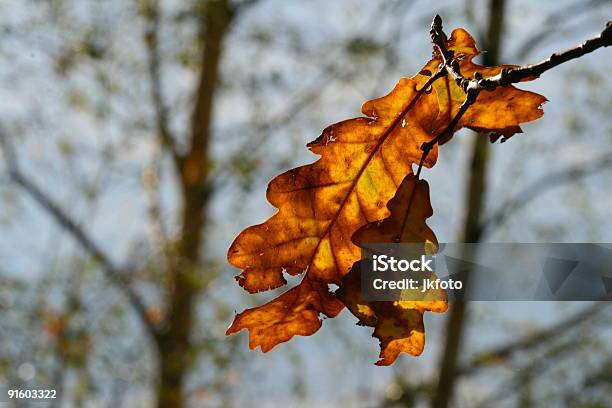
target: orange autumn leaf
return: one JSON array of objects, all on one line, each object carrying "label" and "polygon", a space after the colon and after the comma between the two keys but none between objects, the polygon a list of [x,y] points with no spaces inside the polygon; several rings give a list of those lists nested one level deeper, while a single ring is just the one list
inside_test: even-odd
[{"label": "orange autumn leaf", "polygon": [[[544,96],[528,91],[520,90],[510,85],[498,88],[491,92],[480,92],[476,101],[461,118],[455,130],[464,127],[483,133],[493,133],[491,141],[496,141],[500,136],[504,142],[513,135],[522,132],[519,124],[540,118],[543,114],[541,107],[547,100]],[[472,59],[480,54],[473,38],[468,32],[460,28],[454,30],[447,42],[447,48],[453,52],[459,62],[459,68],[462,75],[469,78],[474,77],[477,73],[485,77],[491,77],[497,75],[502,69],[516,66],[508,65],[485,67],[474,63]],[[465,92],[451,79],[445,76],[432,84],[436,91],[440,110],[446,117],[447,124],[455,116],[465,98]],[[442,61],[439,53],[435,51],[434,56],[421,72],[434,72]],[[440,140],[440,144],[447,142],[452,135]]]},{"label": "orange autumn leaf", "polygon": [[[441,313],[448,309],[445,290],[429,290],[423,295],[417,296],[416,300],[378,301],[371,302],[364,300],[361,290],[361,262],[356,262],[350,272],[344,277],[336,295],[359,320],[359,324],[375,328],[373,335],[379,339],[381,348],[380,359],[376,365],[391,365],[402,351],[414,355],[420,355],[424,349],[425,337],[423,313],[429,311]],[[426,221],[433,213],[430,202],[428,184],[423,180],[417,180],[415,176],[409,175],[401,184],[394,198],[389,201],[388,206],[391,215],[384,220],[370,223],[360,228],[353,236],[353,241],[358,245],[373,243],[389,243],[398,242],[423,244],[422,254],[431,254],[437,251],[437,240],[432,230],[427,226]],[[404,299],[411,298],[407,295]]]},{"label": "orange autumn leaf", "polygon": [[[418,162],[421,156],[420,145],[432,137],[433,129],[429,128],[438,114],[434,98],[421,98],[409,114],[402,114],[427,78],[417,79],[403,79],[388,96],[364,103],[362,111],[371,116],[340,122],[325,129],[320,137],[307,145],[312,151],[321,155],[321,159],[312,164],[291,170],[272,180],[267,191],[267,199],[280,210],[264,224],[250,227],[240,234],[229,249],[228,258],[233,265],[243,269],[236,279],[243,288],[252,293],[279,287],[286,283],[284,273],[295,275],[308,271],[299,285],[266,305],[240,313],[228,331],[228,335],[247,327],[250,332],[250,348],[261,346],[264,352],[295,335],[311,335],[320,327],[320,313],[333,318],[344,307],[327,288],[328,283],[338,284],[360,256],[360,249],[352,243],[351,236],[362,225],[388,216],[386,205],[405,176],[412,173],[412,164]],[[435,162],[435,154],[431,154],[426,164],[431,167]]]},{"label": "orange autumn leaf", "polygon": [[[264,223],[247,228],[235,239],[228,252],[228,261],[243,271],[235,278],[249,294],[274,289],[287,284],[286,275],[304,275],[300,284],[264,305],[246,310],[237,315],[227,331],[228,335],[248,328],[251,348],[261,347],[264,352],[296,335],[310,336],[321,327],[321,315],[334,318],[345,305],[328,288],[329,284],[342,285],[342,279],[360,257],[360,248],[350,239],[357,230],[367,224],[390,217],[387,202],[394,196],[403,180],[412,173],[422,156],[421,146],[432,139],[449,124],[458,107],[456,91],[461,89],[444,77],[435,80],[428,89],[423,89],[441,61],[435,54],[420,73],[411,78],[402,78],[389,95],[363,103],[362,112],[366,116],[337,123],[326,128],[319,137],[308,145],[311,151],[321,156],[316,162],[287,171],[271,181],[267,191],[267,200],[279,210]],[[542,116],[540,107],[546,98],[508,85],[491,92],[481,92],[475,104],[471,106],[453,131],[466,127],[511,136],[522,123]],[[448,49],[465,54],[460,64],[469,72],[481,71],[486,74],[499,72],[503,67],[483,68],[472,63],[471,59],[478,54],[474,41],[463,29],[457,29],[448,41]],[[438,158],[435,144],[422,164],[427,167],[433,166]],[[410,219],[416,223],[418,218],[411,215]]]}]

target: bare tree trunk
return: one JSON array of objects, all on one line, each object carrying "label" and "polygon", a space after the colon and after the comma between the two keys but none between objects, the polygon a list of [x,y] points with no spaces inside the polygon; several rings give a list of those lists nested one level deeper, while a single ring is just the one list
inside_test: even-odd
[{"label": "bare tree trunk", "polygon": [[[480,226],[481,219],[484,209],[489,151],[489,139],[483,135],[476,135],[473,146],[465,206],[466,212],[462,241],[469,243],[479,242],[481,233]],[[446,329],[447,336],[445,349],[440,362],[439,379],[436,391],[432,398],[432,407],[439,408],[447,408],[453,397],[459,351],[461,347],[468,313],[467,304],[457,300],[451,307]],[[498,65],[502,30],[503,32],[504,6],[505,0],[491,0],[489,8],[489,18],[486,36],[483,42],[486,52],[483,59],[484,65]],[[468,283],[464,281],[464,287],[469,287]]]},{"label": "bare tree trunk", "polygon": [[200,290],[199,280],[201,250],[203,246],[206,220],[206,210],[210,195],[209,171],[210,167],[208,153],[211,138],[215,91],[219,77],[219,65],[222,53],[222,43],[232,20],[233,12],[227,0],[205,2],[202,19],[202,30],[203,42],[201,68],[191,120],[190,144],[187,152],[178,159],[178,168],[182,197],[182,225],[181,236],[176,249],[176,261],[172,262],[173,270],[169,271],[172,282],[168,291],[168,311],[165,327],[157,340],[160,362],[160,370],[157,403],[158,407],[166,407],[179,408],[185,405],[183,389],[185,377],[197,355],[191,345],[190,336],[193,328],[194,306],[195,300]]}]

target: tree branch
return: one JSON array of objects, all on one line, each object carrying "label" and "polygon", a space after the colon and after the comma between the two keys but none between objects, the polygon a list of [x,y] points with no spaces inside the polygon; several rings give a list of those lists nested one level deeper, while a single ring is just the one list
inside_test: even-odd
[{"label": "tree branch", "polygon": [[[478,403],[475,408],[483,408],[501,405],[501,401],[503,401],[509,397],[517,394],[517,388],[522,387],[529,386],[536,377],[545,375],[547,369],[553,366],[561,360],[571,357],[579,347],[586,347],[585,342],[578,342],[580,334],[575,334],[568,339],[558,344],[554,344],[535,359],[531,359],[525,364],[521,364],[513,367],[515,373],[512,377],[496,387],[496,390]],[[522,400],[520,406],[527,406]]]},{"label": "tree branch", "polygon": [[582,163],[570,166],[564,169],[547,174],[541,177],[515,195],[504,202],[488,217],[483,220],[480,227],[481,233],[484,235],[492,229],[502,224],[511,216],[524,207],[531,201],[553,188],[568,182],[577,180],[610,168],[612,165],[612,152],[608,152],[592,160],[588,163]]},{"label": "tree branch", "polygon": [[3,152],[8,169],[9,178],[26,193],[61,227],[97,262],[101,265],[102,270],[109,281],[122,291],[146,328],[152,336],[156,337],[156,329],[148,318],[146,306],[138,295],[132,288],[124,272],[120,268],[116,267],[110,258],[94,241],[78,223],[74,220],[54,201],[39,187],[20,170],[16,154],[3,129],[0,126],[0,147]]},{"label": "tree branch", "polygon": [[205,215],[211,192],[209,147],[211,143],[215,95],[220,78],[220,64],[223,51],[223,41],[233,20],[235,10],[228,0],[205,1],[200,23],[200,33],[202,40],[201,60],[190,120],[190,139],[178,173],[178,181],[181,187],[181,228],[180,237],[176,250],[176,262],[170,271],[167,295],[167,313],[162,326],[163,328],[157,344],[160,355],[160,373],[157,400],[157,407],[175,406],[183,406],[185,402],[183,387],[188,368],[194,361],[194,356],[191,337],[195,316],[195,304],[202,287],[199,264],[204,239]]},{"label": "tree branch", "polygon": [[214,106],[214,98],[219,82],[220,76],[219,69],[221,60],[223,39],[233,20],[235,11],[227,0],[207,3],[208,7],[202,21],[202,27],[203,45],[201,53],[200,71],[190,121],[190,137],[188,151],[184,156],[180,173],[183,198],[183,208],[181,234],[181,241],[179,245],[179,251],[182,258],[189,263],[195,263],[198,259],[204,223],[204,211],[211,193],[209,175],[211,166],[208,152],[211,143]]},{"label": "tree branch", "polygon": [[446,72],[466,94],[466,98],[447,127],[434,137],[431,141],[423,143],[421,148],[423,152],[416,175],[419,177],[424,161],[433,147],[441,142],[452,132],[454,128],[470,106],[475,103],[478,95],[482,91],[492,92],[499,87],[510,85],[531,77],[538,77],[544,72],[561,64],[580,57],[599,48],[608,46],[612,44],[612,22],[608,22],[602,32],[597,36],[588,40],[573,48],[560,53],[553,54],[547,59],[536,64],[521,66],[513,68],[504,68],[499,74],[485,79],[480,73],[475,73],[474,78],[467,78],[461,74],[459,61],[454,58],[454,53],[446,47],[447,37],[443,30],[442,19],[439,15],[435,15],[429,32],[434,45],[439,51],[442,62],[440,65]]},{"label": "tree branch", "polygon": [[565,7],[557,9],[546,17],[538,26],[539,30],[523,43],[514,54],[515,58],[520,60],[526,56],[541,43],[553,35],[567,30],[566,24],[568,19],[575,19],[587,13],[597,13],[599,6],[610,3],[610,0],[590,0],[585,2],[585,0],[578,0]]},{"label": "tree branch", "polygon": [[531,77],[538,77],[545,72],[559,65],[574,59],[579,58],[602,47],[606,47],[612,45],[612,22],[608,22],[603,30],[598,36],[594,37],[571,49],[558,53],[554,53],[547,59],[535,64],[503,69],[499,74],[488,78],[476,77],[472,79],[462,76],[458,70],[459,61],[455,60],[453,53],[446,48],[446,36],[442,29],[442,18],[438,15],[434,18],[431,29],[432,40],[440,52],[445,68],[449,74],[466,93],[470,89],[493,91],[498,87],[510,85]]},{"label": "tree branch", "polygon": [[144,37],[147,49],[148,66],[149,76],[151,84],[151,97],[155,110],[157,133],[161,146],[171,154],[177,167],[180,168],[181,162],[181,157],[177,149],[175,139],[168,125],[168,109],[164,102],[162,86],[161,71],[161,59],[159,49],[160,10],[158,0],[147,0],[143,7],[143,12],[146,22],[145,32]]},{"label": "tree branch", "polygon": [[547,328],[536,331],[517,340],[476,355],[471,361],[457,368],[457,376],[464,376],[473,374],[476,371],[492,363],[507,359],[513,354],[536,346],[553,338],[557,338],[563,334],[596,316],[608,306],[606,301],[595,303]]}]

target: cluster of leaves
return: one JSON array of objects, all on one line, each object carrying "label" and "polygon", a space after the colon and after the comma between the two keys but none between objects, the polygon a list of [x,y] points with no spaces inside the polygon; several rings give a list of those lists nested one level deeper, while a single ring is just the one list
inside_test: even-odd
[{"label": "cluster of leaves", "polygon": [[[519,124],[542,117],[541,106],[546,100],[543,96],[507,85],[478,93],[476,99],[465,109],[466,93],[460,82],[441,74],[445,61],[443,52],[451,52],[463,77],[491,78],[510,66],[483,67],[471,61],[479,54],[474,40],[464,29],[455,29],[449,39],[444,38],[445,47],[434,49],[433,57],[416,76],[402,79],[387,96],[365,102],[361,110],[365,116],[332,124],[307,146],[321,158],[312,164],[290,170],[274,178],[268,186],[267,198],[279,211],[264,223],[246,228],[235,240],[228,252],[229,263],[243,270],[235,279],[249,294],[274,289],[286,284],[286,275],[303,275],[300,283],[266,304],[244,311],[236,316],[226,334],[248,329],[251,349],[259,347],[265,352],[297,335],[309,336],[321,327],[321,316],[334,317],[346,306],[359,320],[359,324],[373,327],[381,346],[379,365],[391,365],[402,351],[418,356],[424,348],[425,334],[422,314],[427,311],[444,312],[448,306],[445,300],[381,302],[367,302],[360,296],[359,273],[360,246],[366,243],[384,243],[401,242],[422,243],[424,251],[429,253],[437,251],[437,239],[425,221],[433,214],[427,182],[419,179],[421,166],[430,167],[436,163],[438,145],[447,142],[457,130],[465,127],[492,135],[492,140],[505,139],[521,131]],[[330,290],[330,283],[340,287],[335,293]]]}]

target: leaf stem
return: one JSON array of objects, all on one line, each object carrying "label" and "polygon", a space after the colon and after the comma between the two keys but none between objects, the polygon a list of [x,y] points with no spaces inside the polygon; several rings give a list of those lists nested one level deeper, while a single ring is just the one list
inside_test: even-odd
[{"label": "leaf stem", "polygon": [[500,87],[510,85],[531,77],[538,77],[546,71],[570,60],[578,58],[599,48],[612,45],[612,21],[607,22],[606,27],[598,36],[592,38],[573,48],[560,53],[554,53],[549,58],[538,63],[512,68],[505,68],[497,75],[485,78],[478,72],[474,74],[474,78],[467,78],[461,74],[459,62],[454,56],[454,52],[447,48],[448,38],[443,30],[442,18],[437,14],[431,23],[430,34],[433,44],[438,50],[442,61],[437,72],[431,77],[417,95],[417,99],[421,95],[421,91],[432,85],[435,80],[446,75],[450,76],[463,91],[466,97],[459,109],[448,125],[431,140],[422,144],[421,149],[422,153],[416,174],[415,184],[410,195],[407,214],[411,208],[416,188],[423,166],[428,155],[435,145],[439,144],[447,135],[451,135],[457,125],[470,106],[475,103],[477,98],[481,91],[491,92]]},{"label": "leaf stem", "polygon": [[[473,78],[467,78],[460,73],[459,61],[454,58],[454,52],[447,48],[447,37],[443,30],[442,18],[437,14],[431,23],[430,34],[434,46],[438,49],[442,62],[437,73],[429,79],[440,76],[449,75],[466,94],[466,98],[449,124],[431,140],[422,144],[421,149],[423,153],[416,174],[417,180],[419,179],[423,165],[429,153],[447,134],[451,134],[458,123],[467,110],[476,100],[481,91],[493,91],[499,87],[510,85],[531,77],[538,77],[543,73],[561,64],[580,57],[599,48],[612,45],[612,21],[607,22],[606,26],[599,35],[585,41],[574,48],[558,53],[554,53],[547,59],[535,64],[502,69],[500,73],[491,77],[485,78],[479,73],[475,73]],[[441,75],[440,71],[447,71]]]}]

